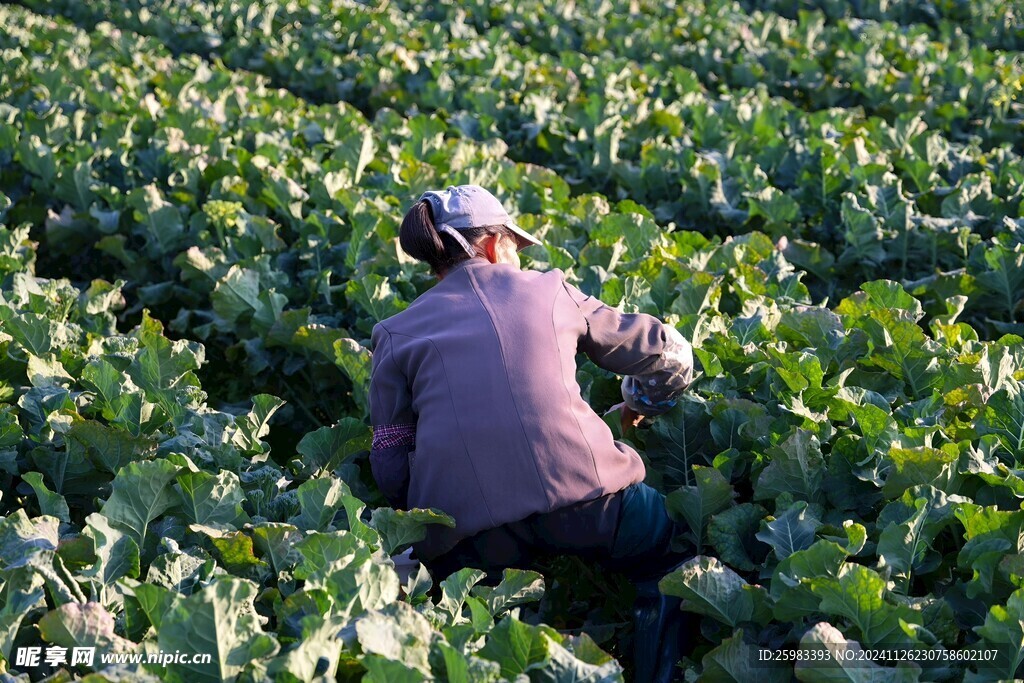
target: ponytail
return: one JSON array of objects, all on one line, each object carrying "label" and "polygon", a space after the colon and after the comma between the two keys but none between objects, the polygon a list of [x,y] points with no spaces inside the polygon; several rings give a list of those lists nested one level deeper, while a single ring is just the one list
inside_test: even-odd
[{"label": "ponytail", "polygon": [[401,248],[410,256],[420,261],[427,262],[435,273],[439,273],[447,269],[445,262],[449,260],[446,253],[446,246],[434,225],[432,212],[428,202],[420,201],[415,204],[405,216],[400,228],[399,240]]},{"label": "ponytail", "polygon": [[[438,232],[435,226],[433,214],[429,202],[424,200],[416,203],[405,216],[400,227],[399,242],[402,249],[410,256],[429,265],[434,274],[442,274],[461,261],[470,258],[468,254],[455,238],[444,232]],[[485,235],[499,233],[506,235],[516,243],[514,233],[504,226],[486,226],[459,231],[472,246]]]}]

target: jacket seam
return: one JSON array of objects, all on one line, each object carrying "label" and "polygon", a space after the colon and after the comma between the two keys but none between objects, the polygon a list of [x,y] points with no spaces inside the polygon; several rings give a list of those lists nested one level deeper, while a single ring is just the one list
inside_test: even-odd
[{"label": "jacket seam", "polygon": [[[643,369],[635,371],[631,374],[641,374],[647,371],[650,365],[655,364],[664,352],[667,345],[667,336],[663,329],[661,333],[662,349],[656,354],[649,358],[644,365]],[[591,335],[592,327],[589,319],[583,310],[579,302],[574,298],[569,290],[568,285],[564,280],[561,281],[563,289],[576,306],[585,322],[587,327],[586,337]],[[604,355],[609,355],[624,345],[626,341],[621,341],[613,347],[602,349]],[[652,318],[660,325],[665,325],[661,320],[654,316],[647,314],[636,314]],[[615,310],[603,302],[600,303],[604,307]],[[594,298],[587,294],[586,299]],[[627,373],[615,373],[618,374],[629,374]]]},{"label": "jacket seam", "polygon": [[[394,344],[392,338],[392,333],[382,323],[381,325],[382,329],[387,333],[388,350],[388,356],[395,370],[404,376],[394,357]],[[406,389],[409,390],[408,381],[406,377]],[[411,391],[409,391],[409,395],[411,396]],[[411,404],[410,409],[411,411]]]},{"label": "jacket seam", "polygon": [[[409,486],[411,482],[412,469],[416,444],[403,444],[381,448],[374,448],[371,443],[370,454],[378,454],[391,449],[401,449],[395,452],[404,453],[405,457],[405,474],[406,486],[403,507],[407,507]],[[396,371],[403,375],[394,357],[394,345],[391,332],[383,323],[379,323],[381,328],[386,333],[386,338],[380,343],[387,345],[386,353]],[[373,373],[371,373],[370,390],[371,411],[374,403],[382,405],[373,384]],[[409,411],[418,417],[410,406]],[[383,364],[377,368],[379,372]],[[408,392],[408,382],[406,388]]]},{"label": "jacket seam", "polygon": [[473,459],[470,455],[468,447],[466,443],[458,412],[456,409],[453,392],[451,388],[446,365],[443,357],[433,340],[426,337],[418,337],[411,335],[400,333],[394,333],[411,339],[418,339],[430,343],[441,363],[446,384],[449,392],[449,396],[453,415],[458,426],[459,437],[463,445],[465,456],[476,481],[485,510],[492,526],[496,526],[492,513]]},{"label": "jacket seam", "polygon": [[590,332],[590,321],[583,312],[582,308],[572,295],[568,288],[567,284],[563,279],[560,280],[563,290],[569,298],[576,306],[581,317],[585,322],[587,329],[588,336]]},{"label": "jacket seam", "polygon": [[578,417],[573,406],[573,397],[564,380],[564,368],[562,362],[561,352],[559,340],[555,323],[555,306],[557,305],[558,297],[553,298],[550,319],[556,347],[560,373],[562,379],[561,383],[567,395],[569,400],[568,404],[575,423],[582,439],[587,445],[593,465],[598,486],[602,491],[604,486],[590,441],[583,430]]},{"label": "jacket seam", "polygon": [[538,483],[546,501],[548,510],[552,509],[551,498],[539,470],[537,454],[525,428],[508,375],[509,371],[500,334],[494,321],[494,317],[479,289],[471,271],[466,273],[473,289],[486,313],[494,331],[497,341],[510,398],[520,424],[524,438],[531,454],[531,459],[537,478]]}]

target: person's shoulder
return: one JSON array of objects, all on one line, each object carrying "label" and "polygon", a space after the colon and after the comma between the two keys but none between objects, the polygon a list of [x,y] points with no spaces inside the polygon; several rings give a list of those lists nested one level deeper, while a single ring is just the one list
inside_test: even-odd
[{"label": "person's shoulder", "polygon": [[390,332],[386,327],[385,322],[390,319],[385,319],[374,324],[371,330],[370,340],[371,350],[376,349],[379,344],[390,336]]},{"label": "person's shoulder", "polygon": [[521,281],[526,282],[536,281],[537,282],[557,282],[564,281],[565,275],[560,269],[540,270],[522,269],[510,264],[497,264],[495,273]]}]

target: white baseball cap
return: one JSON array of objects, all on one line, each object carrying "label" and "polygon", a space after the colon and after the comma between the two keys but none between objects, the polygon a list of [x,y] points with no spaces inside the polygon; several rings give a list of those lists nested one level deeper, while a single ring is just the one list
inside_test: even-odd
[{"label": "white baseball cap", "polygon": [[534,237],[515,224],[498,199],[485,188],[475,185],[450,186],[445,190],[434,190],[425,192],[419,199],[428,201],[432,209],[436,229],[441,232],[447,232],[455,238],[472,257],[477,253],[459,231],[465,229],[498,225],[508,227],[517,237],[517,251],[531,245],[541,245],[542,241]]}]

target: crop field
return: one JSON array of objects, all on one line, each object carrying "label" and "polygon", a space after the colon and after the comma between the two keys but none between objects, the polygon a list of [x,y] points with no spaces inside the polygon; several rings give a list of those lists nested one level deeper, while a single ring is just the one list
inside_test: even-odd
[{"label": "crop field", "polygon": [[[143,681],[586,682],[633,680],[632,586],[569,557],[537,572],[509,568],[497,585],[476,570],[401,578],[393,562],[433,524],[453,524],[441,511],[388,509],[368,467],[370,330],[432,286],[435,278],[397,246],[400,218],[422,191],[471,182],[489,188],[542,245],[522,251],[524,269],[561,269],[580,290],[624,311],[658,315],[692,341],[699,372],[673,410],[623,433],[614,414],[605,421],[646,460],[648,483],[666,494],[670,513],[691,531],[673,542],[696,556],[660,582],[662,593],[680,598],[689,623],[676,678],[688,681],[1000,681],[1024,677],[1024,5],[1013,0],[795,0],[360,2],[353,0],[27,0],[0,4],[0,681]],[[601,414],[620,401],[619,378],[580,355],[578,377],[584,398]],[[103,654],[211,653],[210,663],[101,662]],[[95,661],[18,661],[26,649],[94,648]]]}]

